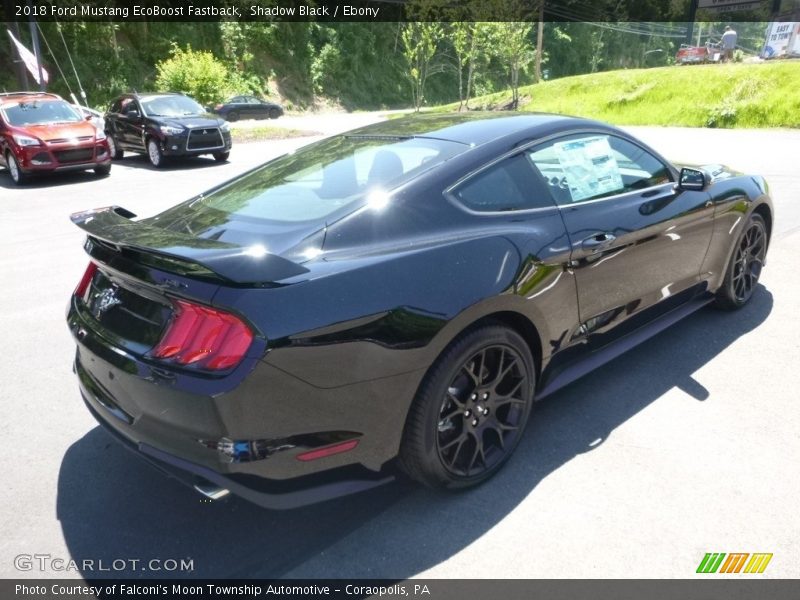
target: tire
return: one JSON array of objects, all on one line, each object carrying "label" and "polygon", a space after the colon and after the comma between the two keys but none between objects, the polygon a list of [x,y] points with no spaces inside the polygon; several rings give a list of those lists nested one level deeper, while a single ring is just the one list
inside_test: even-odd
[{"label": "tire", "polygon": [[230,153],[231,152],[217,152],[219,153],[214,153],[213,156],[214,160],[218,162],[224,162],[228,160]]},{"label": "tire", "polygon": [[109,175],[111,170],[111,163],[103,165],[98,165],[93,169],[95,174],[99,177],[105,177]]},{"label": "tire", "polygon": [[30,176],[22,170],[13,154],[9,151],[6,155],[6,162],[10,176],[14,184],[20,186],[28,182]]},{"label": "tire", "polygon": [[270,108],[268,112],[269,118],[271,119],[275,119],[279,118],[280,114],[279,110],[276,108]]},{"label": "tire", "polygon": [[147,156],[152,166],[156,168],[163,166],[164,160],[163,153],[158,142],[155,138],[149,138],[147,141]]},{"label": "tire", "polygon": [[535,367],[528,345],[522,337],[513,330],[498,324],[483,326],[464,333],[451,343],[435,362],[424,379],[411,406],[404,431],[398,459],[399,467],[413,479],[430,487],[457,489],[474,486],[494,475],[510,456],[521,438],[531,410],[535,381]]},{"label": "tire", "polygon": [[239,113],[236,111],[231,111],[227,116],[226,120],[230,122],[238,121],[239,119]]},{"label": "tire", "polygon": [[713,305],[718,308],[725,310],[736,310],[745,305],[752,297],[755,291],[766,254],[768,238],[765,220],[759,214],[752,214],[736,242],[722,285],[718,290]]},{"label": "tire", "polygon": [[118,145],[112,134],[107,134],[107,141],[109,148],[109,155],[112,160],[121,160],[124,156],[124,152]]}]

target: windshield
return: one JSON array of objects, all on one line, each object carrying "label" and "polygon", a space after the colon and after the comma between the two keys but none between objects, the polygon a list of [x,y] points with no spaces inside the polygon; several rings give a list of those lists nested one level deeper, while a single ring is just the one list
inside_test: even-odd
[{"label": "windshield", "polygon": [[7,105],[2,109],[9,125],[14,126],[22,126],[80,122],[84,119],[67,103],[60,100],[37,100],[30,102],[20,102],[14,105]]},{"label": "windshield", "polygon": [[177,117],[202,114],[206,112],[198,103],[188,97],[176,95],[152,96],[140,101],[146,115],[151,116]]},{"label": "windshield", "polygon": [[161,214],[156,220],[163,227],[174,228],[197,235],[213,236],[224,235],[231,222],[271,224],[308,222],[329,223],[351,212],[371,199],[374,194],[383,194],[452,157],[469,149],[469,145],[436,139],[377,136],[339,136],[313,144],[277,159],[201,199],[182,204]]}]

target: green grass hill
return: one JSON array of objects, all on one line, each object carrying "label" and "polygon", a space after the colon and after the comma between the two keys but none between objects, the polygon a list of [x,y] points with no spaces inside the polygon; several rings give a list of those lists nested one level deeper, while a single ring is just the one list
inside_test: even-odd
[{"label": "green grass hill", "polygon": [[[648,125],[741,128],[785,127],[800,128],[800,60],[748,64],[744,63],[699,65],[613,71],[558,79],[520,88],[520,110],[559,113],[592,118],[620,125]],[[512,96],[509,91],[471,99],[470,108],[496,110],[508,105]],[[445,111],[457,109],[458,104],[449,104],[432,110]]]}]

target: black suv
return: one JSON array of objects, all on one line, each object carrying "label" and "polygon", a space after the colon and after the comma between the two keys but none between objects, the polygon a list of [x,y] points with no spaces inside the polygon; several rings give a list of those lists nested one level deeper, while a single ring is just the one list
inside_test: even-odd
[{"label": "black suv", "polygon": [[218,161],[227,161],[232,145],[229,124],[215,115],[208,114],[202,106],[186,95],[175,93],[132,93],[122,95],[114,101],[105,116],[105,128],[112,159],[121,159],[125,151],[145,153],[154,167],[161,167],[168,156],[192,156],[211,154]]}]

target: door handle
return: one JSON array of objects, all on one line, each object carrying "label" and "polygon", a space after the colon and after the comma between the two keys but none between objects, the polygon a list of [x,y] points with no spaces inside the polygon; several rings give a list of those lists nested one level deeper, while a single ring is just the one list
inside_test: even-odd
[{"label": "door handle", "polygon": [[616,240],[616,236],[608,232],[599,233],[583,240],[580,246],[584,249],[596,252],[610,245]]}]

